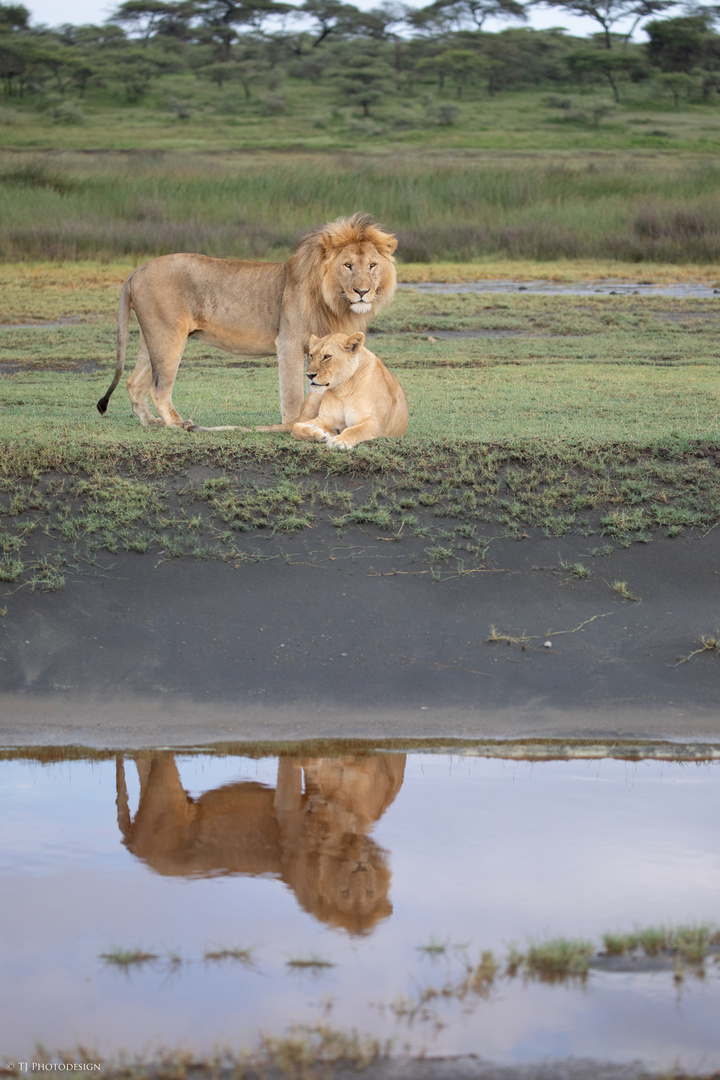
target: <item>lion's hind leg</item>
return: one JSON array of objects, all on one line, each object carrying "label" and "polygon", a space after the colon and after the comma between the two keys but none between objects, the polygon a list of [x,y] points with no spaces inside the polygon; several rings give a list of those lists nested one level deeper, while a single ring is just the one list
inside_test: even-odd
[{"label": "lion's hind leg", "polygon": [[138,358],[134,370],[127,380],[126,385],[133,410],[143,426],[162,425],[164,421],[154,416],[150,410],[148,403],[148,397],[153,376],[149,352],[144,339],[141,334],[141,343]]}]

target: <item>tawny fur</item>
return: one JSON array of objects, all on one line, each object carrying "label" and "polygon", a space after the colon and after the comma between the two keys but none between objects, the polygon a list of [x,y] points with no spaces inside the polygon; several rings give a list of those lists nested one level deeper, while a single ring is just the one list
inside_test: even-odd
[{"label": "tawny fur", "polygon": [[307,374],[310,384],[310,391],[296,420],[287,424],[258,427],[257,431],[291,432],[295,438],[325,443],[335,449],[347,449],[380,436],[400,436],[406,432],[409,418],[407,400],[401,385],[377,356],[364,346],[365,336],[359,332],[352,335],[332,334],[321,338],[311,337]]},{"label": "tawny fur", "polygon": [[[127,382],[132,408],[144,426],[158,424],[201,431],[194,423],[182,419],[172,404],[172,388],[189,335],[246,359],[278,355],[281,413],[284,424],[299,416],[303,402],[303,366],[310,336],[340,332],[348,335],[366,329],[368,318],[392,298],[397,284],[393,256],[398,241],[364,213],[329,223],[305,237],[292,257],[282,264],[208,258],[197,254],[176,254],[155,258],[133,271],[122,287],[118,311],[116,370],[111,385],[97,407],[104,414],[124,369],[130,311],[134,310],[140,326],[141,344],[136,367]],[[148,399],[154,404],[158,417],[151,412]]]}]

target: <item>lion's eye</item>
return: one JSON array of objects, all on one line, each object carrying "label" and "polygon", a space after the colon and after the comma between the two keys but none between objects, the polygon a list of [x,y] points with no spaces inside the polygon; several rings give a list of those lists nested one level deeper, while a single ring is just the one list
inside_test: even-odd
[{"label": "lion's eye", "polygon": [[371,269],[375,268],[377,264],[373,262],[369,264],[369,268]]},{"label": "lion's eye", "polygon": [[346,268],[351,269],[353,268],[352,263],[346,262],[344,265]]}]

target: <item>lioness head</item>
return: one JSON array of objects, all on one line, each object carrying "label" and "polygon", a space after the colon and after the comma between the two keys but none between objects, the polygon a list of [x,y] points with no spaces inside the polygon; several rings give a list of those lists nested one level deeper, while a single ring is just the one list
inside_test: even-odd
[{"label": "lioness head", "polygon": [[306,374],[313,387],[332,388],[343,383],[354,374],[358,367],[361,350],[365,340],[365,335],[359,332],[349,336],[337,333],[318,338],[311,334],[309,340],[309,356]]},{"label": "lioness head", "polygon": [[357,213],[351,217],[338,219],[307,237],[297,251],[310,277],[310,262],[319,270],[321,295],[325,305],[338,316],[349,310],[362,316],[376,310],[395,294],[396,278],[393,254],[397,246],[397,239],[377,225],[369,214]]}]

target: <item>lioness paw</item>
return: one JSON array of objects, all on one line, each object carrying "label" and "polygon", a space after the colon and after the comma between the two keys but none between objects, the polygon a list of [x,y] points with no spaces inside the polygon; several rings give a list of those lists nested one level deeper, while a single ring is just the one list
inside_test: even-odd
[{"label": "lioness paw", "polygon": [[338,437],[327,432],[324,435],[324,441],[331,449],[347,449],[351,448],[352,444]]}]

